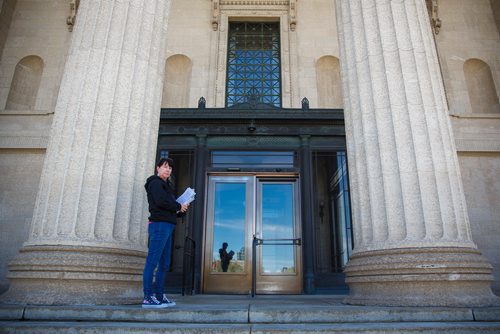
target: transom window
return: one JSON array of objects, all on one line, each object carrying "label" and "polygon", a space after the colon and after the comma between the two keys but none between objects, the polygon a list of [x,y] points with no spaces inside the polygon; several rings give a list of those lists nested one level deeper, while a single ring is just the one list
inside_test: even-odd
[{"label": "transom window", "polygon": [[211,159],[212,167],[235,168],[293,168],[295,165],[295,153],[292,151],[211,151]]},{"label": "transom window", "polygon": [[263,23],[253,22],[229,22],[228,57],[226,88],[226,106],[230,107],[242,103],[249,103],[254,104],[263,103],[281,107],[281,86],[280,51],[280,28],[278,22],[267,22]]}]

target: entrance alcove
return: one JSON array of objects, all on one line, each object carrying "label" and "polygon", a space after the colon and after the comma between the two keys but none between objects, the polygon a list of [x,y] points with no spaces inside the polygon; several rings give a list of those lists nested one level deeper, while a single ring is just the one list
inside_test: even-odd
[{"label": "entrance alcove", "polygon": [[[343,109],[307,109],[279,108],[257,104],[244,103],[228,108],[162,108],[158,142],[158,158],[168,156],[174,159],[174,181],[179,194],[188,186],[194,188],[197,194],[189,213],[177,226],[174,245],[172,272],[167,276],[167,287],[200,293],[250,293],[252,273],[256,273],[256,293],[261,294],[286,293],[346,293],[343,270],[352,250],[352,236]],[[225,187],[244,186],[248,193],[245,199],[246,206],[245,232],[221,240],[218,233],[225,224],[216,213],[231,209],[236,197],[220,197]],[[265,206],[268,202],[262,198],[272,196],[265,191],[274,187],[281,189],[295,189],[289,202],[274,197],[275,205],[287,203],[295,209],[293,224],[287,225],[288,233],[268,234],[281,227],[287,219],[271,217],[284,217],[285,207]],[[224,241],[229,243],[228,253],[232,249],[235,254],[227,272],[218,271],[218,251]],[[285,238],[284,244],[276,246],[263,244],[252,250],[252,239],[254,235],[261,240]],[[272,272],[268,264],[285,260],[289,262],[280,265],[280,273]],[[196,242],[194,259],[187,255],[192,249],[192,239]],[[286,257],[272,258],[284,249],[288,250]],[[244,272],[235,271],[232,267],[244,263]],[[256,269],[251,260],[255,253]]]}]

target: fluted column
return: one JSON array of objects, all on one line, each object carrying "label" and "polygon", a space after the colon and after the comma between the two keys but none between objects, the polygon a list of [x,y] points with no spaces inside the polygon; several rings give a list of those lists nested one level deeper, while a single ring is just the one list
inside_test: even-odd
[{"label": "fluted column", "polygon": [[23,246],[19,256],[9,265],[11,286],[3,300],[32,303],[110,303],[137,302],[142,294],[142,272],[146,248],[146,225],[147,209],[143,184],[146,178],[153,170],[159,120],[164,67],[166,31],[170,0],[82,0],[80,6],[58,98],[52,131],[39,188],[29,239]]},{"label": "fluted column", "polygon": [[440,70],[428,16],[424,0],[337,0],[337,15],[342,64],[347,144],[348,148],[355,250],[345,271],[351,292],[347,302],[355,304],[390,305],[489,305],[498,302],[490,290],[491,267],[472,241],[465,201]]}]

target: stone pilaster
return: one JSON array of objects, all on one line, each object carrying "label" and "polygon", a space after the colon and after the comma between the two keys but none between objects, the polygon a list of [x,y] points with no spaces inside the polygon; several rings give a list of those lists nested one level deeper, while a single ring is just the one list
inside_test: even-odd
[{"label": "stone pilaster", "polygon": [[[313,215],[313,210],[302,210],[302,223],[303,227],[302,234],[303,243],[302,243],[304,258],[303,256],[304,274],[304,282],[303,286],[305,294],[311,294],[315,292],[314,269],[314,259],[313,236],[314,232]],[[301,188],[302,206],[306,208],[313,208],[313,193],[312,188],[313,184],[312,169],[312,154],[309,135],[303,135],[301,138],[301,146],[300,153],[302,158],[301,161],[301,168],[303,180],[301,183]]]},{"label": "stone pilaster", "polygon": [[490,290],[491,266],[481,255],[472,240],[451,127],[449,122],[444,90],[430,24],[424,0],[337,0],[337,16],[341,51],[345,112],[354,231],[354,252],[346,269],[347,281],[350,287],[348,303],[374,305],[441,305],[456,306],[489,305],[499,302]]},{"label": "stone pilaster", "polygon": [[77,304],[82,303],[103,304],[137,302],[142,295],[142,271],[146,249],[146,218],[147,209],[143,185],[146,177],[153,171],[163,79],[167,22],[170,0],[87,0],[81,2],[58,98],[51,135],[39,188],[29,239],[23,246],[19,256],[9,265],[11,287],[3,299],[9,302],[55,304]]}]

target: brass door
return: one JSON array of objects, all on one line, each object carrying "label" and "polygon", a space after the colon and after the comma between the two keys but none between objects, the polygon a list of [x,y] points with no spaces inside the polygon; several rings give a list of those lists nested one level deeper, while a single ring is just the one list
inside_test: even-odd
[{"label": "brass door", "polygon": [[[255,275],[256,293],[264,294],[277,293],[301,294],[302,288],[301,244],[289,242],[292,240],[300,240],[300,217],[297,179],[269,178],[256,175],[234,176],[209,176],[207,203],[203,290],[206,293],[221,293],[250,294],[252,287],[252,258],[256,255],[256,270]],[[264,241],[256,247],[256,254],[251,250],[254,236]]]}]

